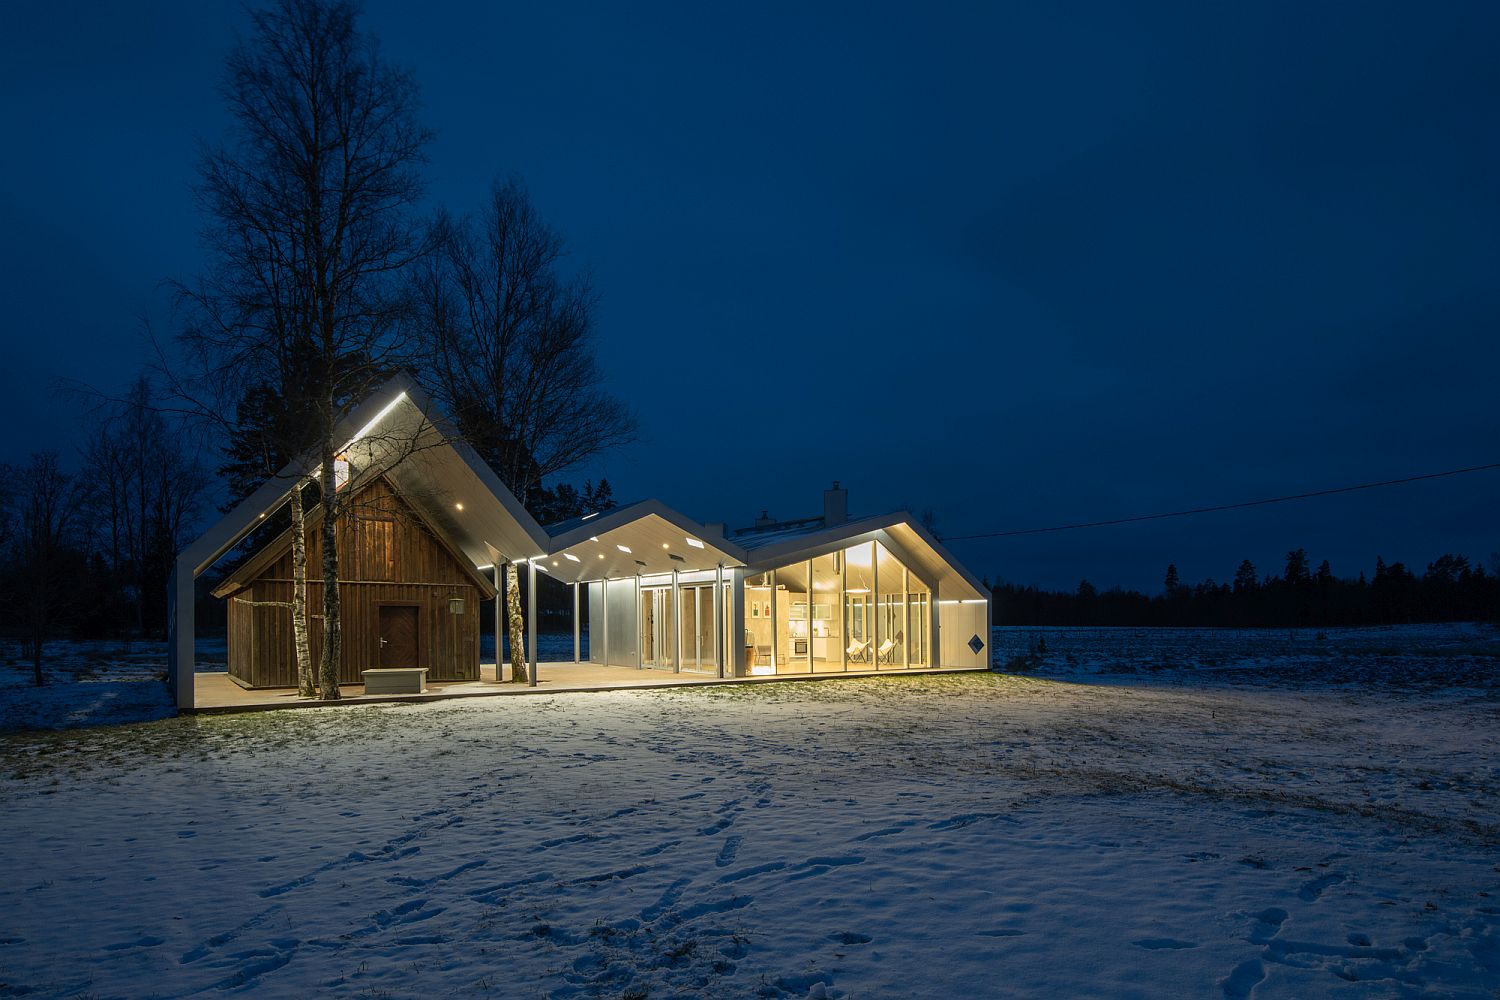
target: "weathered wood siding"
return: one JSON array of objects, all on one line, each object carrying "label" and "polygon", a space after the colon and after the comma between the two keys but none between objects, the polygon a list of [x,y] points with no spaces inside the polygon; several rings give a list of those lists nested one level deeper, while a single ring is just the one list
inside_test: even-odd
[{"label": "weathered wood siding", "polygon": [[[482,593],[451,553],[389,488],[384,480],[377,480],[363,489],[341,516],[337,527],[343,631],[340,683],[362,684],[361,670],[378,666],[379,607],[386,603],[418,606],[418,662],[412,665],[429,669],[429,680],[473,680],[479,678],[479,612]],[[296,673],[290,609],[251,602],[290,602],[293,594],[290,547],[229,601],[229,673],[251,687],[295,687]],[[313,663],[321,656],[323,633],[322,541],[316,528],[308,537],[308,605]],[[463,614],[452,614],[449,605],[452,598],[463,598]]]}]

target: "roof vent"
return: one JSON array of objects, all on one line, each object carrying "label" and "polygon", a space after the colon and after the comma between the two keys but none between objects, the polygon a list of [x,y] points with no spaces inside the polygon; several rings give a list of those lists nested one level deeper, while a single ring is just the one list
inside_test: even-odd
[{"label": "roof vent", "polygon": [[755,522],[754,527],[759,528],[765,528],[775,525],[776,521],[768,515],[768,511],[763,509]]},{"label": "roof vent", "polygon": [[839,481],[834,481],[831,488],[824,491],[824,511],[823,520],[825,526],[832,526],[845,523],[848,518],[847,503],[848,491],[840,486]]}]

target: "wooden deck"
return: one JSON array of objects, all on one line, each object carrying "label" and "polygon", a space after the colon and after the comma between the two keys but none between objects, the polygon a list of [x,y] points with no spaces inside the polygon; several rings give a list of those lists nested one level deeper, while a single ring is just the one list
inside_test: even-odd
[{"label": "wooden deck", "polygon": [[342,700],[335,702],[299,698],[294,688],[246,690],[220,672],[201,672],[195,675],[195,713],[222,713],[289,708],[312,708],[391,703],[421,702],[460,698],[497,697],[723,684],[745,684],[838,679],[856,677],[982,672],[983,668],[892,668],[810,673],[790,673],[721,679],[708,674],[566,662],[540,663],[537,686],[495,681],[495,664],[481,664],[481,680],[460,682],[430,682],[425,693],[397,695],[366,695],[361,684],[341,684]]}]

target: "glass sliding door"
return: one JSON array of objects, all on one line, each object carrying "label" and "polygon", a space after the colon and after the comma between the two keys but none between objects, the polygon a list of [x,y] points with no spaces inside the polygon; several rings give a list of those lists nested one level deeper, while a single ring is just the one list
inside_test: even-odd
[{"label": "glass sliding door", "polygon": [[674,640],[672,598],[672,589],[668,587],[642,588],[641,594],[642,616],[641,630],[642,636],[642,662],[644,666],[660,669],[671,669],[673,665]]},{"label": "glass sliding door", "polygon": [[684,671],[711,673],[715,671],[713,584],[701,585],[682,585],[681,590],[681,654],[680,669]]}]

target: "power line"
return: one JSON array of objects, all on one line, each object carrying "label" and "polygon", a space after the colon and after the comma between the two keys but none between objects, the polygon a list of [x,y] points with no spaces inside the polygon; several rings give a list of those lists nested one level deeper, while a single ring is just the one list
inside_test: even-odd
[{"label": "power line", "polygon": [[1055,532],[1085,528],[1117,525],[1268,505],[1310,498],[1347,493],[1421,481],[1448,477],[1500,468],[1500,462],[1408,477],[1271,498],[1138,516],[1037,528],[947,536],[942,537],[943,541],[1006,537]]}]

